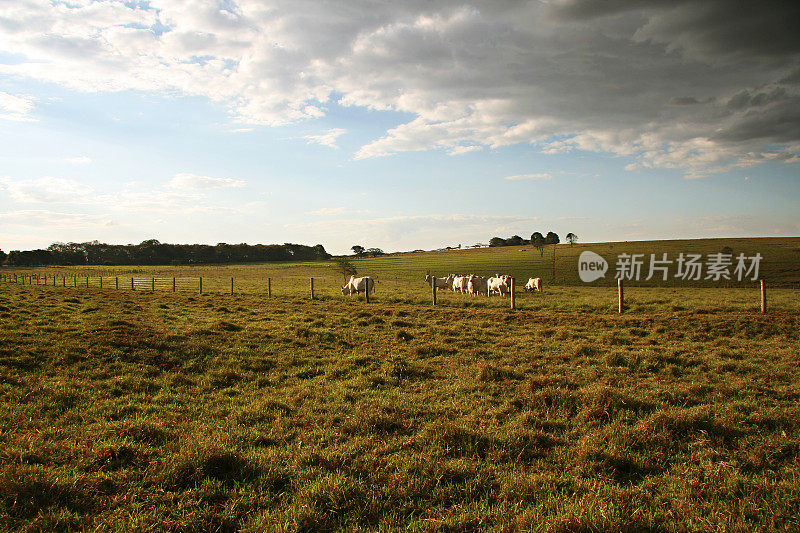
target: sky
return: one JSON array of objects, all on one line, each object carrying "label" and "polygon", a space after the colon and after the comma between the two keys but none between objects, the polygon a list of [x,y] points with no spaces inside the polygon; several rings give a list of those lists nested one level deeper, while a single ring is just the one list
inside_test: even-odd
[{"label": "sky", "polygon": [[492,236],[528,238],[534,231],[578,234],[579,242],[711,237],[800,235],[800,4],[782,1],[672,0],[431,1],[279,0],[0,0],[0,250],[33,249],[59,242],[137,243],[150,238],[172,243],[321,243],[331,253],[346,253],[354,244],[396,251],[487,243]]}]

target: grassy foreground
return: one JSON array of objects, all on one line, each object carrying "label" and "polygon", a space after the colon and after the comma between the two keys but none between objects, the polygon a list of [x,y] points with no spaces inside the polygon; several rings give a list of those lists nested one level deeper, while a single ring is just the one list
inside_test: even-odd
[{"label": "grassy foreground", "polygon": [[346,531],[783,531],[800,529],[800,359],[797,311],[765,316],[721,305],[694,312],[671,289],[652,294],[656,302],[621,316],[564,303],[515,313],[498,308],[448,306],[436,309],[400,302],[269,300],[255,295],[195,295],[0,285],[0,528],[9,530]]}]

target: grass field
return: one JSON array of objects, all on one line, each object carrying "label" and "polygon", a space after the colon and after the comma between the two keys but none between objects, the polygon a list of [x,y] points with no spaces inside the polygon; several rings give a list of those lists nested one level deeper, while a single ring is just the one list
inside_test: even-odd
[{"label": "grass field", "polygon": [[[761,316],[755,288],[631,287],[628,312],[617,315],[613,287],[548,286],[544,294],[520,296],[521,311],[511,312],[501,300],[447,295],[440,307],[430,308],[423,285],[419,293],[403,294],[401,289],[426,271],[408,256],[358,261],[382,280],[373,303],[328,294],[313,303],[300,291],[269,299],[260,294],[196,294],[0,284],[0,529],[36,531],[71,530],[224,531],[784,531],[800,529],[800,321],[795,288],[771,290],[771,313]],[[241,274],[260,279],[266,269],[300,281],[331,266],[317,265],[208,267],[222,279]],[[458,252],[477,260],[495,250]],[[412,268],[391,270],[392,261],[408,261]],[[177,269],[139,268],[148,273]]]},{"label": "grass field", "polygon": [[[670,260],[676,260],[679,253],[713,254],[729,246],[735,255],[742,253],[749,257],[758,253],[763,256],[758,278],[766,281],[770,290],[770,307],[778,311],[797,311],[799,307],[793,292],[773,289],[800,289],[800,238],[762,238],[758,239],[717,239],[560,245],[556,247],[555,284],[552,275],[552,245],[542,255],[530,246],[399,254],[352,260],[360,275],[372,275],[377,281],[375,298],[384,303],[430,303],[430,292],[424,281],[426,273],[444,277],[450,273],[491,275],[501,273],[514,275],[520,286],[530,277],[542,277],[545,285],[545,295],[519,295],[519,305],[523,308],[541,310],[565,309],[603,312],[615,309],[615,269],[616,255],[623,253],[639,253],[660,255],[666,253]],[[120,287],[130,287],[130,277],[192,278],[196,290],[198,277],[203,277],[203,291],[217,293],[230,292],[230,279],[234,277],[236,293],[266,294],[267,279],[271,278],[273,295],[284,297],[309,297],[311,277],[315,279],[315,294],[321,298],[342,299],[340,288],[345,281],[333,262],[318,262],[229,265],[124,267],[52,267],[32,269],[2,269],[2,273],[47,275],[52,285],[52,276],[67,276],[67,280],[58,279],[57,283],[84,285],[85,276],[92,276],[92,285],[97,285],[99,276],[105,276],[106,287],[113,285],[115,277],[120,277]],[[654,312],[672,309],[673,304],[686,309],[714,309],[748,312],[760,304],[757,281],[702,280],[698,282],[674,279],[674,264],[668,280],[626,281],[631,306],[637,305]],[[610,269],[605,278],[589,284],[582,283],[578,276],[578,256],[587,249],[600,254],[608,260]],[[442,305],[499,308],[508,305],[499,298],[479,299],[443,292],[439,299]],[[675,292],[664,298],[662,288],[669,288]]]}]

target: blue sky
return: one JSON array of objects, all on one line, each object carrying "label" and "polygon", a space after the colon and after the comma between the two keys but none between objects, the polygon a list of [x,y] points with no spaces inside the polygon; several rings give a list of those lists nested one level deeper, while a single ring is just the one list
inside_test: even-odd
[{"label": "blue sky", "polygon": [[99,240],[112,243],[137,243],[150,238],[179,243],[320,243],[333,253],[344,253],[355,243],[390,251],[485,243],[493,236],[529,235],[534,231],[578,234],[582,241],[738,236],[800,235],[800,45],[791,24],[798,10],[777,2],[730,11],[725,2],[643,2],[634,9],[624,2],[407,2],[397,6],[359,2],[168,0],[144,2],[26,0],[0,5],[0,250],[29,249],[61,241]]}]

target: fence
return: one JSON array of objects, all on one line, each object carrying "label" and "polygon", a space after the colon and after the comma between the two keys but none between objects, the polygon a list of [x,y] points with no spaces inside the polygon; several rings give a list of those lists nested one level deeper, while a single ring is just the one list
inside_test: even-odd
[{"label": "fence", "polygon": [[[185,292],[204,293],[204,277],[164,277],[110,276],[91,276],[25,273],[0,273],[0,282],[28,285],[45,285],[62,287],[144,291],[151,292]],[[206,292],[235,294],[237,292],[236,277],[228,278],[213,278],[209,280],[212,286],[210,291],[205,287]],[[617,282],[617,312],[622,313],[629,309],[625,302],[625,287],[622,279]],[[760,294],[760,313],[767,313],[767,287],[764,280],[759,280]],[[258,292],[269,297],[273,297],[273,278],[267,276],[259,287]],[[512,310],[517,308],[516,293],[518,287],[515,282],[515,277],[510,277],[509,305]],[[435,307],[438,302],[436,278],[431,278],[429,297]],[[315,288],[315,277],[305,278],[310,281],[308,288],[311,301],[320,297]],[[297,296],[297,278],[289,282],[294,286],[286,288],[286,295]],[[370,302],[372,294],[370,290],[364,295],[366,303]],[[247,289],[240,292],[253,293],[252,281]]]},{"label": "fence", "polygon": [[59,275],[19,274],[0,274],[0,281],[7,283],[18,283],[24,285],[46,285],[77,288],[122,289],[128,289],[142,291],[183,292],[188,291],[202,293],[202,278],[170,277],[109,277],[97,276]]},{"label": "fence", "polygon": [[[157,277],[115,276],[96,276],[58,275],[13,273],[11,274],[0,274],[0,282],[13,283],[24,285],[44,285],[79,288],[115,289],[113,290],[127,289],[138,291],[163,292],[196,292],[202,295],[204,288],[204,277]],[[268,296],[272,297],[272,278],[266,278],[266,292]],[[234,294],[236,289],[235,278],[230,277],[229,294]],[[314,300],[314,281],[311,277],[311,296]],[[219,288],[218,280],[215,288]]]}]

